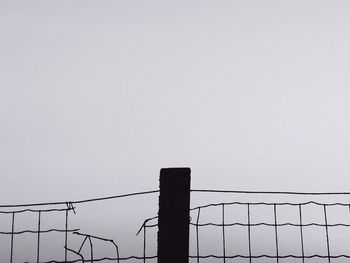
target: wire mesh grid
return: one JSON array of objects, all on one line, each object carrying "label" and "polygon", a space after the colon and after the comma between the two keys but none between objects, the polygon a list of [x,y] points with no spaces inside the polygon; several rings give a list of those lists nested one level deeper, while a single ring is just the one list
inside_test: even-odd
[{"label": "wire mesh grid", "polygon": [[[100,201],[138,195],[157,193],[159,191],[150,191],[146,192],[134,193],[118,196],[114,196],[69,202],[63,202],[30,204],[0,205],[0,250],[1,262],[17,263],[21,262],[30,263],[52,263],[93,262],[144,262],[148,259],[153,259],[157,256],[150,257],[146,257],[146,251],[139,255],[125,256],[120,256],[120,249],[116,242],[112,239],[81,232],[79,228],[73,228],[69,226],[72,218],[79,209],[77,205],[87,202],[88,208],[91,202]],[[48,259],[47,254],[47,242],[50,242],[47,236],[56,234],[55,239],[59,243],[55,248],[52,258]],[[107,255],[102,255],[96,252],[101,246],[110,248],[114,252]],[[146,227],[144,233],[144,242],[146,242]],[[49,217],[57,223],[50,222]],[[70,241],[75,237],[75,242]],[[144,226],[148,227],[147,222]],[[51,208],[43,208],[47,206]]]},{"label": "wire mesh grid", "polygon": [[[345,262],[346,259],[350,259],[350,254],[346,244],[349,244],[350,224],[350,205],[346,203],[322,203],[311,201],[302,203],[248,202],[238,202],[216,203],[201,206],[191,209],[192,215],[190,226],[194,236],[192,240],[193,254],[189,256],[192,262],[268,262],[312,262],[309,260],[316,260],[313,262]],[[218,215],[211,222],[208,216],[203,216],[206,210],[215,208]],[[234,213],[239,210],[240,216]],[[215,253],[208,253],[208,249]],[[239,219],[234,222],[234,218]],[[211,234],[207,235],[208,230]]]},{"label": "wire mesh grid", "polygon": [[[279,263],[286,262],[349,262],[350,258],[348,246],[350,242],[350,202],[335,202],[331,203],[311,201],[305,202],[234,202],[214,203],[198,206],[190,209],[189,227],[190,231],[190,250],[189,261],[194,263],[217,262],[275,262]],[[20,261],[29,263],[70,262],[135,262],[152,263],[157,261],[156,242],[157,238],[158,220],[157,216],[144,220],[137,234],[142,240],[142,250],[139,256],[120,257],[119,247],[114,240],[81,232],[79,228],[71,228],[69,220],[75,213],[77,202],[64,202],[65,208],[7,210],[7,208],[0,211],[0,215],[9,218],[9,231],[0,231],[0,235],[9,237],[8,263],[19,262],[14,259],[14,255],[22,252],[16,249],[16,244],[24,234],[29,234],[35,241],[35,260]],[[42,235],[58,233],[62,244],[60,259],[42,260]],[[53,228],[43,228],[43,217],[47,214],[56,214],[65,219],[61,227]],[[17,216],[27,214],[35,217],[35,223],[30,229],[17,229]],[[113,249],[113,256],[97,256],[95,252],[95,242],[102,242]],[[69,241],[70,236],[81,237],[80,245],[72,247]],[[142,193],[156,193],[156,191]]]},{"label": "wire mesh grid", "polygon": [[[40,262],[41,242],[42,234],[53,233],[63,233],[62,239],[64,244],[64,248],[68,246],[68,234],[78,231],[80,229],[72,228],[68,228],[69,216],[71,212],[75,213],[75,208],[72,203],[66,203],[67,208],[39,209],[26,209],[7,211],[6,210],[0,211],[0,216],[10,216],[11,220],[11,231],[1,231],[0,235],[10,236],[10,245],[9,262],[12,263],[14,262],[15,247],[15,239],[26,234],[31,234],[36,240],[36,262]],[[47,213],[63,214],[65,221],[65,225],[61,228],[42,229],[42,215]],[[16,230],[16,218],[21,214],[30,214],[35,216],[37,221],[35,229]],[[67,250],[62,249],[64,256],[64,261],[67,262]]]}]

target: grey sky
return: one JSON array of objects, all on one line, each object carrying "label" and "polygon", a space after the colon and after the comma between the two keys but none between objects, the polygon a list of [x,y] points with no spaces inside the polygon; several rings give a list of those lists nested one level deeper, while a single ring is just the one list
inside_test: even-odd
[{"label": "grey sky", "polygon": [[[0,204],[71,200],[157,189],[159,168],[173,166],[188,166],[192,168],[192,188],[298,191],[350,191],[350,73],[350,2],[333,0],[225,1],[89,1],[0,1]],[[122,240],[121,249],[125,255],[141,251],[142,237],[135,243],[134,234],[144,218],[156,215],[157,195],[137,199],[129,199],[127,204],[116,199],[114,203],[79,206],[77,216],[72,218],[72,225],[80,227],[87,232]],[[192,202],[218,202],[218,196],[195,195]],[[18,227],[33,227],[37,218],[18,218]],[[11,218],[2,216],[0,225],[7,231]],[[34,244],[32,249],[23,241],[22,245],[34,255]],[[0,246],[8,254],[9,247]],[[120,217],[121,211],[129,217]],[[43,223],[52,222],[43,217]]]},{"label": "grey sky", "polygon": [[[192,187],[197,188],[254,189],[269,190],[349,191],[350,153],[349,97],[350,41],[350,3],[346,1],[319,1],[0,1],[0,116],[1,124],[0,143],[1,203],[72,199],[158,188],[158,169],[169,166],[190,166],[192,170]],[[39,190],[38,185],[48,189]]]}]

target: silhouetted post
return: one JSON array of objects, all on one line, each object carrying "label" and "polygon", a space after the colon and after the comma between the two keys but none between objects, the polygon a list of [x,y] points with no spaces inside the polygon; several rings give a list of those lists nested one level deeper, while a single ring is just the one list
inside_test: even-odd
[{"label": "silhouetted post", "polygon": [[188,263],[189,253],[189,223],[190,217],[189,213],[190,205],[190,168],[163,168],[160,172],[160,188],[158,220],[158,263]]}]

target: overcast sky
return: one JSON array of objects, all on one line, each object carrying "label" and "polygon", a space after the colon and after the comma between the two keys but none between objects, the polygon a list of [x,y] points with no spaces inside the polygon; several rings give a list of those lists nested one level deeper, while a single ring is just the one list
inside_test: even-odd
[{"label": "overcast sky", "polygon": [[[163,1],[106,0],[0,1],[0,204],[73,200],[157,189],[159,172],[162,167],[187,166],[192,168],[192,189],[208,189],[295,191],[350,191],[350,2],[346,0],[297,0]],[[122,256],[142,251],[142,238],[134,236],[143,219],[157,214],[158,195],[87,206],[80,204],[70,222],[86,232],[109,238],[113,237],[121,246]],[[35,228],[37,217],[16,220],[16,229]],[[11,217],[2,215],[1,220],[2,231],[9,231]],[[266,243],[274,249],[274,235],[268,243],[267,236],[262,234],[261,248]],[[35,257],[35,243],[30,235],[32,250],[27,243],[21,244]],[[193,201],[210,202],[218,201],[193,194]],[[20,239],[16,240],[17,256],[26,256],[20,248]],[[9,241],[1,240],[4,253],[9,253]],[[43,218],[43,224],[52,222],[65,219],[57,216],[53,219]],[[220,245],[209,232],[209,246]],[[343,239],[338,248],[342,248],[350,242]],[[291,242],[290,249],[300,246]],[[61,252],[63,238],[58,245]],[[339,217],[348,220],[347,215]]]},{"label": "overcast sky", "polygon": [[350,73],[350,1],[205,1],[8,1],[0,0],[0,165],[1,203],[67,200],[153,189],[158,189],[158,170],[163,167],[188,166],[192,168],[192,188],[321,191],[350,191]]}]

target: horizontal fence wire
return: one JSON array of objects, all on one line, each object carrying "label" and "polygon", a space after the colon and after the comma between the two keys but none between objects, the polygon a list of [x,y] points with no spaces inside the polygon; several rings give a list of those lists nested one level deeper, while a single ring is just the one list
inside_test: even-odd
[{"label": "horizontal fence wire", "polygon": [[[151,190],[153,191],[148,191],[131,193],[119,195],[100,197],[87,199],[71,201],[69,203],[74,205],[76,204],[89,203],[98,201],[102,201],[127,197],[143,195],[155,193],[159,193],[159,190]],[[62,205],[66,205],[68,201],[59,201],[57,202],[45,202],[37,203],[17,204],[6,204],[0,205],[0,208],[7,208],[24,207],[37,206],[35,207],[41,206]]]},{"label": "horizontal fence wire", "polygon": [[[90,259],[78,259],[66,261],[56,261],[58,260],[42,261],[38,262],[39,263],[67,263],[86,262],[91,262],[110,261],[114,261],[114,262],[134,260],[146,260],[157,259],[157,256],[149,256],[145,257],[141,256],[131,256],[127,257],[119,257],[121,258],[114,257],[116,258],[110,257],[106,257]],[[23,263],[37,263],[37,262],[33,262],[27,261]]]},{"label": "horizontal fence wire", "polygon": [[204,193],[219,193],[244,194],[258,194],[287,195],[292,195],[313,196],[321,196],[340,195],[350,195],[350,192],[304,192],[284,191],[254,191],[234,190],[230,190],[200,189],[191,189],[191,192]]}]

